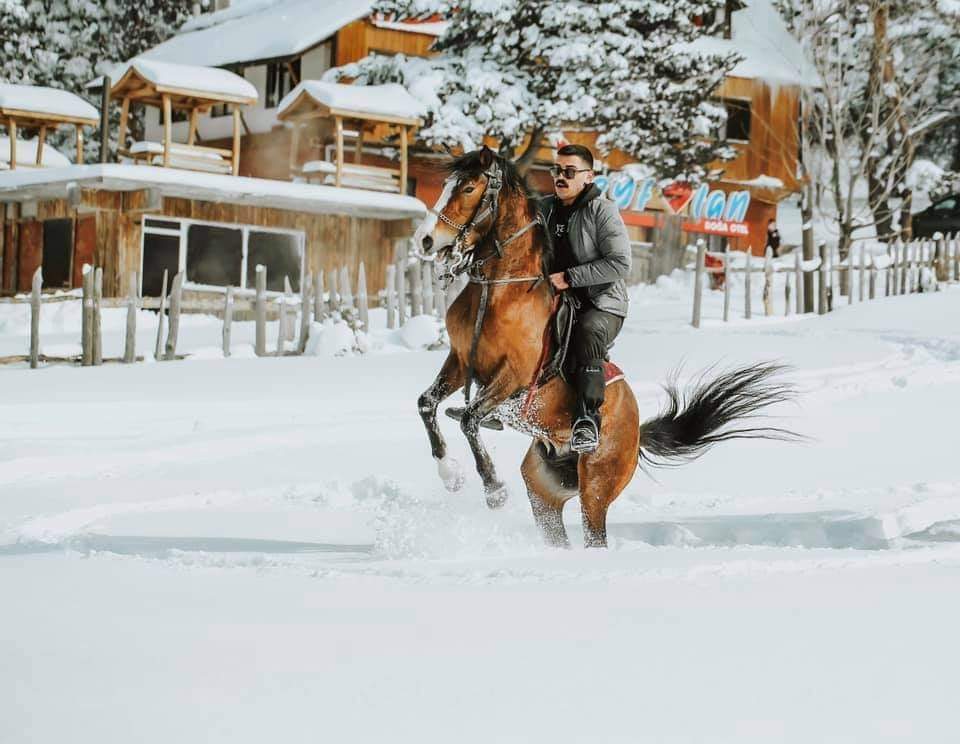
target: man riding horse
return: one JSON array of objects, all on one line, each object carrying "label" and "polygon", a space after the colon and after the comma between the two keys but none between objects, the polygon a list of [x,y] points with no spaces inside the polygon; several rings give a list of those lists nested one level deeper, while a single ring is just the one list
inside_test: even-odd
[{"label": "man riding horse", "polygon": [[556,194],[545,199],[541,207],[543,223],[554,242],[550,281],[557,290],[571,292],[579,305],[569,347],[576,364],[575,380],[577,402],[573,417],[571,449],[579,453],[594,452],[599,445],[600,409],[604,401],[605,385],[603,365],[608,349],[622,328],[628,309],[626,282],[631,266],[631,249],[626,229],[616,205],[604,197],[594,183],[594,159],[590,149],[580,145],[566,145],[558,150],[556,164],[551,168]]}]

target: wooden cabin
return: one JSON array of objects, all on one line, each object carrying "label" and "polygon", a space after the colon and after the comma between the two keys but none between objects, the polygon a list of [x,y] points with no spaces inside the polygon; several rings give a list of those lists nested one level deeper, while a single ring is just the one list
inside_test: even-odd
[{"label": "wooden cabin", "polygon": [[95,126],[99,123],[99,114],[89,103],[69,92],[46,87],[12,84],[0,84],[0,126],[5,126],[8,134],[6,151],[0,154],[0,170],[13,170],[17,168],[22,144],[18,146],[18,132],[34,131],[38,134],[31,147],[32,161],[21,165],[39,167],[46,165],[43,160],[47,132],[63,127],[72,127],[75,131],[77,163],[83,163],[84,127]]}]

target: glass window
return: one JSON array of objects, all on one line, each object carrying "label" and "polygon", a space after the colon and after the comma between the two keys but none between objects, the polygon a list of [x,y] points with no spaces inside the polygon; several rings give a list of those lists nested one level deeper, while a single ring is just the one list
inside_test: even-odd
[{"label": "glass window", "polygon": [[734,99],[724,99],[722,104],[726,107],[727,117],[725,132],[725,138],[734,141],[748,142],[750,138],[751,108],[749,101]]},{"label": "glass window", "polygon": [[168,293],[174,277],[178,271],[179,263],[179,236],[155,234],[144,232],[143,240],[142,296],[147,297],[161,297],[164,270],[168,271],[167,282],[167,289]]},{"label": "glass window", "polygon": [[243,235],[240,229],[198,224],[189,225],[187,236],[186,281],[197,284],[240,287],[242,272],[243,244]]},{"label": "glass window", "polygon": [[297,236],[279,233],[263,232],[250,230],[248,236],[247,288],[256,288],[256,266],[261,263],[267,267],[267,291],[284,291],[284,277],[288,277],[294,292],[300,292],[301,253],[300,241]]}]

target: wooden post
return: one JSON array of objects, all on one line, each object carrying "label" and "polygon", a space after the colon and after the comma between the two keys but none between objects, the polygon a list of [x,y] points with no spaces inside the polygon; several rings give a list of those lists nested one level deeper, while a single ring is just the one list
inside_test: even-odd
[{"label": "wooden post", "polygon": [[338,292],[338,272],[336,268],[331,271],[330,278],[329,307],[331,313],[340,311],[341,298]]},{"label": "wooden post", "polygon": [[729,317],[731,294],[731,287],[734,274],[730,262],[730,249],[728,244],[724,250],[724,257],[723,261],[724,273],[724,289],[723,312],[723,321],[728,323]]},{"label": "wooden post", "polygon": [[953,236],[953,262],[954,266],[953,273],[953,277],[955,281],[960,281],[960,233],[955,232]]},{"label": "wooden post", "polygon": [[296,340],[296,320],[295,297],[289,277],[285,275],[284,280],[284,296],[285,302],[283,306],[286,316],[286,333],[284,336],[284,342],[292,342]]},{"label": "wooden post", "polygon": [[41,303],[42,270],[39,266],[34,273],[32,280],[31,299],[31,323],[30,346],[30,369],[37,369],[39,362],[39,344]]},{"label": "wooden post", "polygon": [[9,146],[9,166],[10,170],[16,170],[17,162],[17,122],[12,118],[8,118],[8,133],[10,141]]},{"label": "wooden post", "polygon": [[82,337],[81,341],[82,351],[82,366],[91,366],[93,362],[94,284],[95,271],[91,265],[85,263],[83,267],[82,292]]},{"label": "wooden post", "polygon": [[327,313],[324,286],[324,272],[321,270],[315,274],[314,289],[314,318],[315,322],[321,322],[327,317]]},{"label": "wooden post", "polygon": [[369,332],[369,312],[367,287],[364,262],[361,260],[358,271],[358,282],[357,295],[359,318],[364,330]]},{"label": "wooden post", "polygon": [[752,252],[749,246],[746,252],[745,277],[745,317],[748,321],[752,316],[752,299],[751,295],[752,271]]},{"label": "wooden post", "polygon": [[699,328],[701,317],[704,266],[706,249],[706,242],[702,239],[698,239],[696,243],[697,250],[696,257],[694,283],[693,314],[691,323],[694,328]]},{"label": "wooden post", "polygon": [[102,79],[100,122],[100,163],[107,163],[109,160],[109,131],[111,88],[111,79],[109,75],[105,75]]},{"label": "wooden post", "polygon": [[422,286],[422,290],[424,306],[423,310],[424,314],[432,315],[435,309],[434,302],[433,277],[432,264],[425,261],[420,264]]},{"label": "wooden post", "polygon": [[900,254],[901,239],[897,238],[892,247],[888,247],[888,251],[892,251],[891,261],[891,265],[888,269],[888,278],[892,275],[892,286],[887,294],[898,294],[899,252]]},{"label": "wooden post", "polygon": [[288,294],[286,290],[290,287],[288,278],[285,275],[284,279],[285,287],[285,291],[278,299],[279,319],[276,352],[276,356],[283,356],[285,351],[285,344],[287,339],[288,329],[288,319],[287,308]]},{"label": "wooden post", "polygon": [[232,112],[233,120],[233,136],[231,162],[232,175],[238,176],[239,174],[241,143],[241,114],[239,106],[235,105]]},{"label": "wooden post", "polygon": [[189,118],[188,141],[188,145],[195,146],[198,127],[199,108],[195,107],[190,110]]},{"label": "wooden post", "polygon": [[418,264],[414,263],[410,269],[411,277],[411,316],[417,316],[423,314],[423,300],[422,275]]},{"label": "wooden post", "polygon": [[172,106],[170,96],[166,94],[162,96],[163,121],[163,150],[162,163],[164,168],[169,167],[170,158],[172,143]]},{"label": "wooden post", "polygon": [[305,283],[301,288],[300,331],[298,345],[298,353],[302,354],[305,352],[308,340],[311,323],[312,283],[312,277],[308,272],[304,278]]},{"label": "wooden post", "polygon": [[400,174],[399,192],[402,196],[407,193],[408,163],[408,130],[406,125],[401,125],[400,138],[401,151]]},{"label": "wooden post", "polygon": [[337,159],[335,177],[335,186],[339,188],[342,184],[343,163],[344,155],[343,128],[343,122],[342,117],[338,116],[335,119],[335,136],[336,158]]},{"label": "wooden post", "polygon": [[167,288],[168,286],[168,270],[164,269],[158,317],[158,327],[155,348],[154,358],[158,361],[162,359],[165,318]]},{"label": "wooden post", "polygon": [[47,126],[41,126],[38,135],[37,149],[36,154],[35,164],[38,168],[42,166],[42,157],[47,131]]},{"label": "wooden post", "polygon": [[876,294],[877,274],[877,270],[876,266],[872,265],[870,269],[869,282],[869,299],[874,301]]},{"label": "wooden post", "polygon": [[766,251],[764,270],[764,282],[763,299],[765,312],[765,316],[769,317],[774,314],[773,307],[773,279],[772,248],[768,247]]},{"label": "wooden post", "polygon": [[137,272],[130,272],[129,277],[127,300],[127,311],[125,341],[123,362],[128,364],[136,362],[136,337],[137,315],[138,305],[137,300],[138,291]]},{"label": "wooden post", "polygon": [[301,126],[300,122],[294,121],[292,126],[291,137],[291,146],[289,162],[289,174],[291,178],[298,172],[299,158],[299,147],[301,131]]},{"label": "wooden post", "polygon": [[362,122],[357,122],[357,135],[354,148],[354,164],[360,164],[362,160],[363,132],[364,127]]},{"label": "wooden post", "polygon": [[847,288],[848,305],[853,305],[854,287],[853,277],[854,275],[854,265],[853,260],[855,251],[852,244],[848,252],[846,271],[847,277],[843,285]]},{"label": "wooden post", "polygon": [[77,124],[75,128],[76,134],[77,164],[81,166],[84,162],[84,137],[82,125]]},{"label": "wooden post", "polygon": [[346,266],[341,266],[340,281],[339,285],[340,289],[341,303],[344,309],[353,307],[353,297],[348,270]]},{"label": "wooden post", "polygon": [[947,247],[945,236],[941,235],[936,244],[935,275],[938,281],[948,281],[947,263],[946,259]]},{"label": "wooden post", "polygon": [[222,336],[222,342],[223,354],[225,358],[229,358],[231,354],[231,340],[232,324],[234,308],[234,289],[231,285],[226,288],[225,299]]},{"label": "wooden post", "polygon": [[397,285],[398,307],[398,327],[402,327],[406,321],[407,317],[406,278],[406,260],[405,256],[399,256],[397,263]]},{"label": "wooden post", "polygon": [[795,252],[795,282],[797,290],[796,293],[796,310],[798,315],[804,314],[805,300],[804,293],[805,285],[801,251],[798,248]]},{"label": "wooden post", "polygon": [[392,330],[397,328],[396,305],[396,266],[393,264],[389,264],[386,270],[386,293],[387,315],[387,328]]},{"label": "wooden post", "polygon": [[130,101],[129,97],[125,97],[122,102],[121,107],[121,111],[118,134],[118,149],[123,150],[126,148],[125,141],[129,117]]},{"label": "wooden post", "polygon": [[825,242],[821,242],[819,246],[819,252],[821,260],[819,270],[819,291],[818,314],[822,315],[827,313],[827,283],[828,277],[827,254],[827,247]]},{"label": "wooden post", "polygon": [[256,273],[256,303],[255,307],[256,325],[256,331],[255,350],[256,356],[266,356],[266,268],[263,264],[258,264],[255,269]]},{"label": "wooden post", "polygon": [[101,312],[102,290],[102,278],[103,274],[102,267],[97,267],[94,276],[94,288],[93,329],[93,365],[98,366],[102,365],[103,358],[102,351],[102,323]]},{"label": "wooden post", "polygon": [[866,261],[866,246],[861,244],[859,254],[860,263],[859,270],[859,301],[862,302],[865,300],[865,275],[866,269],[865,265]]},{"label": "wooden post", "polygon": [[168,331],[165,352],[165,360],[169,361],[176,359],[176,350],[178,339],[179,323],[181,311],[182,297],[182,287],[184,279],[184,272],[178,272],[175,276],[172,283],[170,301],[170,313]]}]

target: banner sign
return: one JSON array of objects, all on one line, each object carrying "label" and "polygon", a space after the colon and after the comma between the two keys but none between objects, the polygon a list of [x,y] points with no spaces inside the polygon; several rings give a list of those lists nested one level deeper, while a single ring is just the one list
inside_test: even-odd
[{"label": "banner sign", "polygon": [[622,211],[641,212],[653,208],[673,214],[685,214],[693,223],[684,225],[684,230],[732,236],[749,236],[749,227],[745,220],[751,199],[750,192],[745,190],[728,193],[721,190],[711,190],[707,184],[702,184],[695,189],[686,184],[674,183],[661,190],[653,178],[635,179],[625,172],[615,172],[610,174],[597,176],[594,182]]}]

